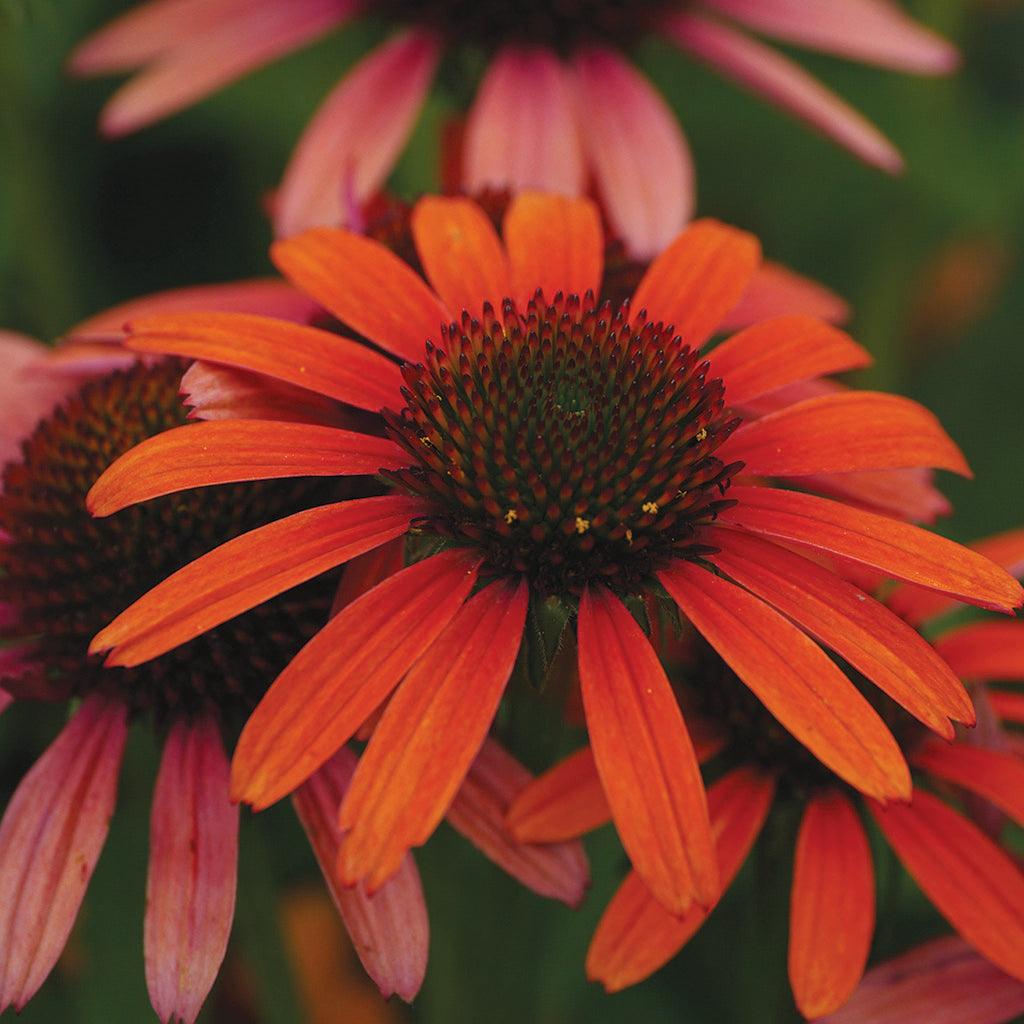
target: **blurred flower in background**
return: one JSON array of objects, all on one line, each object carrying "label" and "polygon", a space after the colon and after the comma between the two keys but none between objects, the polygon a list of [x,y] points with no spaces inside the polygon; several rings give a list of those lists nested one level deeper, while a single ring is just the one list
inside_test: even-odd
[{"label": "blurred flower in background", "polygon": [[441,61],[456,65],[463,50],[482,50],[490,61],[467,119],[461,181],[470,192],[485,188],[538,189],[579,196],[593,182],[614,228],[633,255],[649,259],[676,235],[694,211],[694,176],[691,158],[675,117],[645,77],[622,54],[643,37],[658,36],[827,135],[869,163],[892,173],[903,167],[900,155],[875,127],[796,64],[744,30],[849,59],[917,74],[946,74],[959,63],[955,47],[910,19],[893,0],[699,0],[582,0],[568,4],[422,0],[150,0],[95,34],[76,50],[69,65],[78,75],[139,71],[109,102],[100,121],[109,136],[130,132],[194,102],[236,78],[359,16],[401,29],[350,71],[323,104],[300,140],[275,200],[275,229],[285,236],[315,225],[351,225],[350,209],[378,191],[405,145]]}]

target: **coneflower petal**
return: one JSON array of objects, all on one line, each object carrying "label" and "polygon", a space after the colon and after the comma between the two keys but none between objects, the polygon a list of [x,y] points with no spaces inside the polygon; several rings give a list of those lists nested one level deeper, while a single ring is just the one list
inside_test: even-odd
[{"label": "coneflower petal", "polygon": [[193,1024],[214,982],[226,951],[235,909],[238,845],[238,807],[230,802],[228,792],[228,764],[216,722],[205,716],[191,725],[182,719],[171,726],[164,748],[152,803],[144,937],[146,979],[152,1005],[161,1021]]},{"label": "coneflower petal", "polygon": [[430,648],[460,610],[474,584],[481,559],[464,551],[448,551],[416,563],[377,585],[349,604],[311,639],[275,681],[246,724],[235,751],[232,768],[232,797],[262,809],[293,790],[355,734],[363,722],[387,697],[413,664]]},{"label": "coneflower petal", "polygon": [[765,260],[754,275],[736,306],[727,314],[719,328],[724,331],[739,330],[761,322],[786,316],[802,316],[832,324],[842,324],[850,319],[850,308],[846,300],[820,283],[771,260]]},{"label": "coneflower petal", "polygon": [[390,702],[370,740],[339,813],[339,825],[347,834],[341,846],[338,864],[342,880],[350,885],[363,877],[371,894],[393,874],[407,850],[425,842],[441,820],[480,750],[514,666],[522,638],[528,602],[527,583],[507,581],[489,585],[464,604],[445,630],[414,666]]},{"label": "coneflower petal", "polygon": [[935,643],[938,653],[961,678],[973,681],[997,680],[1007,682],[1024,682],[1024,620],[978,622],[972,623],[943,634]]},{"label": "coneflower petal", "polygon": [[855,788],[883,799],[907,799],[911,790],[910,774],[898,745],[873,708],[825,653],[792,623],[755,596],[693,564],[678,562],[657,576],[691,622],[780,723],[824,763]]},{"label": "coneflower petal", "polygon": [[89,649],[94,653],[110,649],[107,664],[131,666],[150,660],[271,598],[406,532],[411,519],[417,515],[421,505],[413,499],[396,495],[346,501],[306,510],[240,535],[180,569],[143,596],[95,636]]},{"label": "coneflower petal", "polygon": [[797,840],[791,898],[788,959],[789,976],[797,1006],[805,1017],[813,1020],[840,1007],[849,998],[863,974],[872,941],[875,919],[875,886],[870,847],[861,821],[849,800],[840,792],[833,789],[811,799],[804,812]]},{"label": "coneflower petal", "polygon": [[335,867],[342,834],[337,825],[337,810],[349,786],[357,764],[356,754],[343,746],[293,793],[292,801],[356,951],[364,967],[385,998],[395,994],[410,1003],[420,989],[426,972],[429,940],[429,923],[419,874],[411,854],[407,854],[395,874],[370,899],[361,883],[353,887],[342,886]]},{"label": "coneflower petal", "polygon": [[684,913],[695,901],[707,908],[717,899],[720,891],[704,788],[697,759],[677,703],[659,660],[643,633],[623,604],[606,589],[588,589],[581,597],[578,630],[580,681],[586,720],[597,768],[621,839],[634,867],[658,899],[673,913]]},{"label": "coneflower petal", "polygon": [[117,783],[127,731],[125,706],[94,695],[86,699],[77,713],[19,784],[0,823],[0,1011],[12,1005],[19,1011],[31,998],[53,968],[67,940],[104,843],[115,804]]}]

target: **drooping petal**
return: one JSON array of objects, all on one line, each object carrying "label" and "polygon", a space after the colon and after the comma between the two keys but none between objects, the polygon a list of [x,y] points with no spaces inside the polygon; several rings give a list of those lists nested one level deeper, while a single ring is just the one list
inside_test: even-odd
[{"label": "drooping petal", "polygon": [[56,962],[66,942],[106,838],[116,798],[117,782],[127,731],[125,706],[95,695],[86,699],[73,719],[24,777],[11,799],[0,823],[0,1011],[12,1005],[19,1011],[36,992]]},{"label": "drooping petal", "polygon": [[976,552],[920,528],[816,496],[766,487],[732,486],[728,494],[739,503],[719,514],[719,523],[831,553],[899,579],[908,580],[986,608],[1008,612],[1023,603],[1024,595],[1019,583],[998,566]]},{"label": "drooping petal", "polygon": [[1024,621],[1018,619],[1010,621],[988,621],[971,623],[942,635],[936,642],[937,651],[956,673],[962,678],[974,681],[995,680],[1009,682],[1024,682]]},{"label": "drooping petal", "polygon": [[373,413],[385,407],[401,408],[401,375],[396,365],[366,346],[326,331],[257,316],[225,313],[195,314],[184,313],[142,318],[133,322],[125,345],[133,351],[173,355],[219,363],[258,373],[312,390]]},{"label": "drooping petal", "polygon": [[782,725],[826,765],[858,790],[884,799],[907,798],[911,789],[910,774],[896,741],[871,706],[823,651],[791,622],[750,593],[691,563],[677,562],[657,576],[691,622]]},{"label": "drooping petal", "polygon": [[261,66],[309,42],[344,21],[357,4],[352,0],[339,6],[338,0],[302,0],[284,6],[269,0],[257,0],[230,19],[161,52],[152,63],[117,91],[105,107],[100,118],[101,131],[108,136],[116,137],[129,133],[185,108]]},{"label": "drooping petal", "polygon": [[[957,603],[955,599],[943,594],[910,585],[904,585],[895,589],[886,599],[890,607],[910,623],[917,626],[954,608]],[[1024,575],[1024,529],[1015,529],[969,544],[970,548],[1002,567],[1013,576]]]},{"label": "drooping petal", "polygon": [[714,349],[710,356],[710,376],[721,377],[726,384],[726,399],[730,406],[741,406],[750,400],[796,382],[867,366],[871,363],[871,355],[844,332],[810,316],[790,315],[758,323],[736,334]]},{"label": "drooping petal", "polygon": [[843,324],[850,318],[850,306],[844,299],[820,283],[797,273],[780,264],[766,260],[754,275],[738,303],[727,315],[720,326],[723,331],[737,330],[783,316],[804,316],[834,324]]},{"label": "drooping petal", "polygon": [[1014,753],[987,748],[969,743],[956,742],[951,744],[929,741],[917,747],[909,757],[912,764],[936,777],[984,798],[1015,820],[1019,824],[1024,825],[1024,761]]},{"label": "drooping petal", "polygon": [[304,131],[292,155],[274,202],[274,226],[277,237],[287,237],[313,227],[349,226],[346,207],[351,201],[360,204],[379,191],[410,135],[430,85],[440,54],[439,40],[426,32],[408,32],[390,39],[359,62],[330,93]]},{"label": "drooping petal", "polygon": [[916,402],[894,395],[863,391],[846,391],[803,401],[742,425],[718,453],[725,462],[743,460],[749,473],[765,476],[798,476],[815,473],[835,473],[915,467],[943,468],[968,477],[972,475],[963,455],[932,413]]},{"label": "drooping petal", "polygon": [[337,810],[347,791],[356,768],[357,755],[343,746],[294,792],[292,800],[332,896],[363,966],[385,998],[395,994],[410,1003],[421,987],[426,971],[429,940],[429,923],[419,874],[411,854],[407,854],[397,872],[371,898],[362,884],[344,887],[335,870],[342,834],[337,824]]},{"label": "drooping petal", "polygon": [[622,56],[610,49],[589,48],[577,52],[572,63],[583,146],[613,232],[625,243],[628,254],[637,259],[651,259],[679,233],[692,215],[694,204],[694,173],[690,153],[674,114],[648,81]]},{"label": "drooping petal", "polygon": [[272,244],[271,255],[274,263],[296,286],[312,296],[341,321],[395,355],[416,362],[423,359],[426,340],[439,340],[441,325],[451,319],[448,312],[422,279],[396,255],[380,243],[352,232],[338,229],[317,228]]},{"label": "drooping petal", "polygon": [[566,757],[517,794],[509,809],[506,821],[509,831],[521,842],[547,843],[578,837],[609,822],[612,816],[591,749],[587,746]]},{"label": "drooping petal", "polygon": [[1002,719],[1015,723],[1024,724],[1024,693],[1003,691],[987,689],[987,698],[996,714]]},{"label": "drooping petal", "polygon": [[1024,1012],[1024,984],[1001,971],[957,937],[947,935],[870,969],[849,1002],[835,1013],[821,1020],[820,1024],[1006,1024]]},{"label": "drooping petal", "polygon": [[14,702],[15,698],[10,693],[3,689],[0,689],[0,715]]},{"label": "drooping petal", "polygon": [[550,841],[538,844],[517,840],[506,826],[506,814],[513,799],[533,778],[528,771],[493,739],[486,739],[447,812],[446,820],[496,864],[534,892],[563,902],[572,907],[580,905],[590,882],[587,858],[580,842]]},{"label": "drooping petal", "polygon": [[868,958],[875,922],[875,887],[871,853],[864,827],[849,799],[837,790],[829,790],[810,800],[802,817],[796,848],[790,912],[788,959],[789,975],[796,1003],[803,1016],[813,1020],[842,1006],[860,981]]},{"label": "drooping petal", "polygon": [[513,198],[504,217],[503,234],[509,255],[513,284],[513,297],[520,303],[527,301],[539,287],[549,301],[559,292],[584,296],[589,290],[599,296],[603,270],[604,242],[599,211],[591,201],[583,199],[574,200],[537,193],[523,193]]},{"label": "drooping petal", "polygon": [[[709,913],[695,905],[682,916],[673,915],[658,902],[633,870],[613,897],[598,925],[587,954],[586,967],[588,979],[601,982],[608,992],[615,992],[643,980],[671,959],[702,926]],[[750,768],[742,767],[729,773],[709,788],[708,801],[723,891],[727,890],[745,861],[759,834],[769,811],[775,791],[774,781]]]},{"label": "drooping petal", "polygon": [[808,4],[795,0],[704,0],[708,5],[756,30],[788,42],[862,62],[916,74],[944,74],[956,69],[960,56],[953,45],[911,19],[892,0],[846,0],[825,4]]},{"label": "drooping petal", "polygon": [[903,169],[903,160],[889,141],[865,118],[795,63],[769,47],[723,24],[695,14],[680,14],[669,20],[665,32],[676,45],[707,63],[749,91],[788,112],[835,141],[865,162],[890,173],[896,173]]},{"label": "drooping petal", "polygon": [[744,292],[760,261],[760,247],[754,236],[706,218],[693,223],[653,260],[631,300],[634,313],[646,310],[648,319],[672,324],[684,342],[694,348],[699,348],[709,339]]},{"label": "drooping petal", "polygon": [[179,313],[204,312],[244,313],[265,316],[306,325],[321,311],[318,305],[287,282],[274,278],[264,278],[217,284],[201,285],[158,292],[124,302],[82,321],[65,333],[64,339],[79,341],[115,341],[123,336],[126,324],[142,317]]},{"label": "drooping petal", "polygon": [[262,809],[289,793],[353,736],[365,719],[387,696],[421,655],[428,650],[461,608],[476,579],[480,560],[460,551],[448,551],[422,561],[389,578],[347,605],[304,647],[272,685],[243,729],[232,764],[232,796]]},{"label": "drooping petal", "polygon": [[314,423],[346,429],[354,429],[365,423],[364,414],[320,393],[265,376],[236,368],[197,361],[183,375],[180,386],[183,404],[190,407],[189,418],[203,420],[269,419],[280,422]]},{"label": "drooping petal", "polygon": [[152,1006],[162,1022],[178,1021],[193,1024],[215,980],[226,951],[235,909],[238,844],[238,807],[230,802],[228,792],[228,763],[215,720],[204,716],[191,725],[182,719],[173,724],[166,739],[152,804],[144,938],[146,978]]},{"label": "drooping petal", "polygon": [[347,833],[339,854],[338,869],[347,885],[364,878],[371,894],[396,870],[406,851],[425,842],[445,814],[483,743],[516,660],[521,641],[528,602],[528,587],[525,581],[492,583],[469,600],[411,670],[390,702],[370,740],[339,813],[339,825]]},{"label": "drooping petal", "polygon": [[911,805],[870,806],[874,818],[905,867],[929,899],[961,935],[994,964],[1020,980],[1024,980],[1024,876],[1015,862],[978,827],[925,790],[916,789]]},{"label": "drooping petal", "polygon": [[492,223],[479,205],[465,197],[425,196],[416,203],[411,214],[411,228],[416,249],[428,279],[449,310],[457,317],[465,310],[478,317],[485,301],[499,312],[503,300],[512,296],[512,278],[507,255]]},{"label": "drooping petal", "polygon": [[583,191],[586,175],[568,73],[555,54],[543,47],[506,46],[492,58],[469,113],[464,140],[462,186],[469,195],[477,194],[487,189],[508,190],[514,193],[532,189],[574,197]]},{"label": "drooping petal", "polygon": [[800,479],[801,487],[828,496],[841,498],[868,510],[914,522],[931,524],[939,517],[952,513],[952,505],[934,484],[934,474],[930,469],[909,469],[883,470],[836,474],[811,474]]},{"label": "drooping petal", "polygon": [[970,697],[953,671],[920,634],[881,604],[835,574],[786,549],[756,537],[712,528],[707,536],[721,548],[710,559],[736,581],[762,598],[850,663],[918,719],[948,739],[953,737],[948,718],[973,724],[974,713]]},{"label": "drooping petal", "polygon": [[596,764],[620,838],[635,869],[657,898],[673,913],[684,913],[695,901],[708,908],[720,893],[703,781],[693,747],[665,672],[639,626],[619,600],[606,590],[585,590],[580,602],[578,633],[580,682],[588,730]]},{"label": "drooping petal", "polygon": [[186,489],[242,481],[308,476],[331,476],[372,475],[383,469],[397,469],[408,465],[408,458],[392,440],[319,425],[261,420],[222,420],[183,426],[152,436],[114,461],[91,488],[85,502],[93,516],[106,516],[130,505]]},{"label": "drooping petal", "polygon": [[133,666],[152,659],[257,605],[407,531],[410,520],[421,510],[417,501],[398,495],[351,500],[306,510],[241,535],[193,561],[152,589],[95,636],[89,649],[93,653],[108,650],[107,665]]}]

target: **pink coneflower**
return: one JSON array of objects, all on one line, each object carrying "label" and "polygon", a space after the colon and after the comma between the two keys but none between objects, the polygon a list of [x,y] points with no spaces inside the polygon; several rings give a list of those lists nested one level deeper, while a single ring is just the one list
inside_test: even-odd
[{"label": "pink coneflower", "polygon": [[[120,453],[162,429],[185,423],[187,415],[178,395],[182,366],[170,360],[143,364],[116,344],[125,307],[85,322],[55,354],[23,338],[9,338],[0,354],[25,364],[3,379],[12,394],[35,395],[33,406],[4,421],[3,441],[21,445],[2,473],[0,565],[0,708],[16,699],[81,700],[73,717],[20,783],[0,823],[0,1008],[24,1006],[49,974],[69,935],[107,834],[128,727],[133,722],[156,729],[164,747],[152,805],[144,944],[147,985],[159,1019],[194,1022],[223,960],[234,911],[239,809],[229,801],[226,744],[276,674],[318,627],[387,572],[389,550],[351,562],[338,589],[328,577],[270,604],[139,670],[110,669],[86,653],[90,636],[125,600],[141,594],[172,569],[221,542],[335,492],[314,481],[248,485],[151,502],[99,524],[85,510],[84,497],[96,476]],[[341,836],[334,817],[355,770],[356,755],[342,747],[292,798],[356,948],[382,993],[412,999],[423,980],[429,930],[419,878],[411,857],[371,901],[363,887],[342,888],[334,870]],[[524,768],[493,742],[481,751],[447,819],[503,868],[542,894],[576,903],[586,887],[586,863],[577,844],[535,849],[515,843],[500,828],[511,794],[530,779]],[[165,294],[128,305],[135,313],[189,309],[199,305],[305,316],[309,304],[281,282],[251,282]]]},{"label": "pink coneflower", "polygon": [[482,51],[489,60],[468,118],[462,172],[464,187],[532,188],[579,196],[593,184],[607,208],[612,225],[636,255],[649,257],[669,243],[693,213],[692,159],[675,117],[647,79],[628,61],[628,51],[642,38],[659,37],[832,138],[870,164],[894,173],[903,166],[899,154],[878,130],[796,64],[747,31],[865,63],[920,74],[945,74],[958,64],[954,47],[913,22],[892,0],[583,0],[569,3],[450,0],[150,0],[93,35],[74,52],[70,67],[79,74],[138,71],[105,108],[100,122],[107,135],[122,135],[190,104],[252,70],[357,17],[373,19],[396,31],[344,77],[309,124],[287,169],[276,205],[276,232],[286,236],[312,226],[345,223],[348,203],[365,199],[380,188],[405,145],[442,58],[455,62],[468,52]]}]

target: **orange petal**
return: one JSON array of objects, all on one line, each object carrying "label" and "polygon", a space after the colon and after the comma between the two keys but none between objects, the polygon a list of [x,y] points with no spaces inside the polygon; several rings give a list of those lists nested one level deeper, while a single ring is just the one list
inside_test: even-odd
[{"label": "orange petal", "polygon": [[1001,719],[1018,724],[1024,724],[1024,693],[1008,692],[989,689],[986,694],[994,711]]},{"label": "orange petal", "polygon": [[[706,911],[696,905],[681,917],[674,916],[659,903],[633,870],[614,896],[599,923],[587,954],[586,969],[588,978],[602,983],[610,993],[641,981],[670,960],[702,925],[708,916]],[[708,799],[712,829],[716,842],[716,852],[724,890],[728,889],[748,855],[766,819],[775,791],[774,781],[749,768],[743,767],[731,772],[709,788]]]},{"label": "orange petal", "polygon": [[929,793],[918,788],[910,805],[871,806],[872,814],[905,867],[929,899],[961,935],[994,964],[1020,980],[1024,980],[1024,875],[1008,854],[998,847],[982,830]]},{"label": "orange petal", "polygon": [[342,229],[315,228],[293,237],[275,242],[271,248],[272,259],[281,272],[303,291],[312,296],[343,323],[404,360],[418,361],[423,358],[425,340],[438,338],[441,324],[451,319],[448,312],[419,276],[395,254],[378,242]]},{"label": "orange petal", "polygon": [[520,194],[513,199],[504,217],[503,233],[509,256],[514,290],[513,296],[520,305],[530,299],[539,287],[549,301],[558,292],[583,296],[589,291],[599,296],[603,270],[604,240],[599,211],[591,200],[528,192]]},{"label": "orange petal", "polygon": [[518,841],[505,827],[506,814],[513,796],[530,783],[532,775],[493,739],[487,738],[481,748],[446,815],[447,822],[510,875],[538,894],[561,901],[576,908],[583,899],[590,882],[587,858],[580,842],[546,842],[540,844]]},{"label": "orange petal", "polygon": [[397,469],[408,464],[408,459],[394,442],[386,439],[320,425],[262,420],[222,420],[182,426],[151,437],[115,460],[95,483],[85,499],[88,510],[95,516],[106,516],[136,503],[190,488],[244,481],[306,476],[336,476],[374,474],[381,469]]},{"label": "orange petal", "polygon": [[125,346],[135,351],[172,355],[220,363],[258,373],[320,393],[374,413],[385,407],[402,408],[401,375],[396,365],[364,345],[326,331],[254,315],[223,313],[183,313],[141,317],[130,324]]},{"label": "orange petal", "polygon": [[232,797],[262,809],[289,793],[353,736],[365,719],[384,699],[457,614],[475,582],[479,561],[462,551],[447,551],[412,565],[350,603],[310,640],[268,690],[243,729],[232,763]]},{"label": "orange petal", "polygon": [[407,855],[397,873],[370,899],[363,886],[343,887],[335,869],[338,849],[343,837],[336,823],[338,808],[349,786],[356,767],[356,755],[343,747],[292,794],[293,803],[329,889],[361,962],[385,999],[395,994],[409,1003],[417,995],[424,979],[428,957],[429,925],[419,873],[411,855]]},{"label": "orange petal", "polygon": [[91,653],[112,649],[106,664],[132,667],[158,656],[257,605],[407,531],[409,522],[422,507],[412,498],[388,496],[342,502],[306,510],[240,535],[193,561],[153,588],[96,635],[90,646]]},{"label": "orange petal", "polygon": [[611,821],[611,812],[589,745],[568,756],[524,788],[512,801],[506,820],[509,831],[521,842],[547,843],[578,837]]},{"label": "orange petal", "polygon": [[[957,604],[955,600],[943,594],[909,585],[904,585],[894,590],[887,600],[890,607],[911,624],[917,626],[952,609]],[[970,544],[970,548],[1002,567],[1013,576],[1024,575],[1024,528],[998,534]]]},{"label": "orange petal", "polygon": [[908,797],[911,790],[910,774],[896,741],[871,706],[823,651],[792,623],[753,595],[693,564],[678,562],[657,576],[684,613],[733,670],[787,730],[835,773],[861,791],[884,799]]},{"label": "orange petal", "polygon": [[753,236],[715,221],[706,219],[694,222],[652,262],[633,296],[632,307],[636,313],[646,309],[648,319],[674,325],[676,331],[688,345],[697,349],[708,340],[741,298],[760,262],[760,246]]},{"label": "orange petal", "polygon": [[972,623],[945,634],[934,644],[938,652],[961,678],[977,681],[989,680],[1024,682],[1024,621],[1018,619],[1011,621],[989,621]]},{"label": "orange petal", "polygon": [[871,355],[844,332],[811,316],[789,315],[755,324],[736,334],[715,348],[710,357],[711,369],[708,376],[723,378],[726,386],[726,400],[730,406],[738,406],[790,384],[870,365]]},{"label": "orange petal", "polygon": [[1003,811],[1019,824],[1024,826],[1024,760],[1014,754],[959,742],[950,744],[931,741],[919,746],[911,755],[911,763],[934,776],[982,797]]},{"label": "orange petal", "polygon": [[852,998],[842,1009],[827,1018],[827,1024],[1006,1024],[1024,1012],[1024,986],[979,956],[957,936],[945,936],[877,966],[868,971]]},{"label": "orange petal", "polygon": [[1024,602],[1024,594],[1018,582],[987,559],[969,549],[917,527],[811,495],[765,487],[732,486],[728,495],[739,504],[720,513],[718,523],[827,551],[892,576],[948,593],[980,606],[1008,612]]},{"label": "orange petal", "polygon": [[756,537],[712,528],[708,530],[709,541],[721,547],[710,559],[735,580],[779,610],[822,643],[834,650],[927,726],[950,739],[953,734],[948,718],[973,724],[975,716],[971,700],[954,672],[919,634],[880,603],[830,571],[790,551]]},{"label": "orange petal", "polygon": [[339,813],[339,826],[348,832],[340,849],[338,865],[342,880],[350,884],[364,878],[371,894],[395,872],[407,850],[426,841],[445,814],[483,743],[515,663],[521,642],[528,602],[527,583],[492,583],[468,601],[410,672],[388,706],[367,747]]},{"label": "orange petal", "polygon": [[804,812],[797,841],[791,899],[788,964],[790,979],[796,1004],[804,1016],[813,1020],[842,1006],[857,986],[867,962],[875,923],[875,889],[871,853],[867,837],[857,812],[842,793],[832,790],[811,799]]},{"label": "orange petal", "polygon": [[578,630],[580,680],[587,725],[597,767],[622,843],[639,875],[670,911],[683,914],[695,900],[706,908],[718,898],[719,888],[705,793],[698,763],[677,703],[660,662],[640,628],[621,602],[605,589],[585,590],[580,603]]},{"label": "orange petal", "polygon": [[747,472],[764,476],[798,476],[816,473],[838,473],[897,468],[926,467],[947,469],[968,477],[972,475],[960,450],[945,432],[934,415],[917,403],[898,396],[872,392],[846,391],[799,402],[743,425],[721,448],[719,455],[725,462],[743,460]]},{"label": "orange petal", "polygon": [[478,319],[485,301],[496,310],[500,311],[503,300],[512,296],[512,278],[508,258],[492,222],[477,203],[464,197],[425,196],[417,202],[412,212],[411,226],[416,249],[428,278],[456,319],[464,309]]},{"label": "orange petal", "polygon": [[737,330],[781,316],[803,315],[834,324],[846,323],[850,317],[850,306],[844,299],[819,282],[806,277],[780,264],[765,260],[757,271],[736,307],[729,313],[722,325],[722,330]]},{"label": "orange petal", "polygon": [[931,469],[913,468],[909,469],[881,470],[835,474],[814,474],[802,477],[799,481],[800,487],[826,496],[838,498],[868,510],[913,522],[930,524],[952,512],[952,505],[934,485],[934,474]]}]

